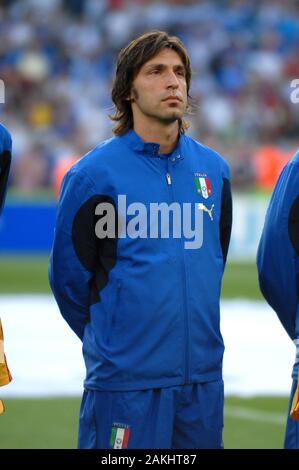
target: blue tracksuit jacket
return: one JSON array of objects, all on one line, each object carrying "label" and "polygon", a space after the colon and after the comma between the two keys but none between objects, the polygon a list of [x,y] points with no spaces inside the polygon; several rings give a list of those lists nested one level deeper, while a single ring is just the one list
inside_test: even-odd
[{"label": "blue tracksuit jacket", "polygon": [[[145,142],[132,130],[126,134],[103,142],[76,163],[66,175],[62,185],[49,270],[50,283],[63,317],[83,342],[83,351],[87,372],[84,386],[89,389],[112,391],[146,389],[217,380],[222,377],[223,342],[219,326],[219,300],[222,278],[230,237],[232,213],[228,165],[218,154],[184,134],[180,135],[177,146],[171,154],[159,156],[159,144]],[[119,215],[118,195],[125,195],[127,203],[141,202],[148,209],[151,203],[201,203],[203,222],[203,246],[197,249],[185,249],[183,238],[168,237],[144,238],[121,237],[101,239],[95,235],[95,226],[100,219],[94,212],[100,202],[111,202]],[[129,224],[132,215],[128,214],[126,220],[116,220],[117,224]]]},{"label": "blue tracksuit jacket", "polygon": [[[298,301],[299,283],[299,170],[299,152],[297,152],[284,168],[277,181],[267,212],[264,226],[258,250],[257,260],[260,288],[265,298],[277,314],[284,328],[292,340],[296,341],[299,337],[299,305]],[[298,362],[293,369],[293,377],[297,379],[298,367]]]},{"label": "blue tracksuit jacket", "polygon": [[3,208],[6,192],[9,172],[11,160],[12,140],[10,135],[8,131],[4,126],[0,124],[0,215]]}]

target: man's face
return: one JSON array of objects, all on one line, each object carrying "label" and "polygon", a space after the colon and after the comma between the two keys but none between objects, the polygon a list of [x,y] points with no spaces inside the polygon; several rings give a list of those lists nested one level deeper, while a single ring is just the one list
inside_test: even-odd
[{"label": "man's face", "polygon": [[184,116],[187,106],[187,91],[185,67],[179,55],[173,49],[165,48],[142,66],[132,84],[131,101],[134,122],[141,116],[156,120],[165,124],[169,124]]}]

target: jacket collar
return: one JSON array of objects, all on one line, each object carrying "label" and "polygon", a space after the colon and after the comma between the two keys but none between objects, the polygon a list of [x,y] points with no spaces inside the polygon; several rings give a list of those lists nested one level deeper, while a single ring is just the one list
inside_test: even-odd
[{"label": "jacket collar", "polygon": [[[125,134],[121,137],[125,141],[127,145],[135,151],[144,153],[149,156],[155,157],[157,156],[162,157],[165,155],[159,154],[160,144],[153,142],[146,142],[132,129]],[[174,150],[166,156],[174,155],[178,154],[180,146],[182,142],[182,133],[180,133],[178,141],[176,146]]]}]

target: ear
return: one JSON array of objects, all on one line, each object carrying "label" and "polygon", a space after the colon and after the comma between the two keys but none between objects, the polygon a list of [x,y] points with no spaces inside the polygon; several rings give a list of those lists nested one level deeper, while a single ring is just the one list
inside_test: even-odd
[{"label": "ear", "polygon": [[138,101],[138,93],[133,84],[132,86],[127,99],[129,102],[134,103],[137,99]]},{"label": "ear", "polygon": [[131,90],[127,97],[124,99],[127,101],[132,102],[134,101],[134,97],[132,91],[133,90]]}]

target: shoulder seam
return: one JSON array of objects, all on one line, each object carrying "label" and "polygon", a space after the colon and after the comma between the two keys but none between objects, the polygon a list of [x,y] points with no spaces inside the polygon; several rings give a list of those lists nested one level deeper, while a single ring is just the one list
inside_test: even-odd
[{"label": "shoulder seam", "polygon": [[72,168],[70,171],[70,175],[78,175],[83,174],[85,178],[88,182],[88,185],[91,189],[92,187],[95,191],[95,183],[86,172],[86,171],[81,169],[79,170]]}]

